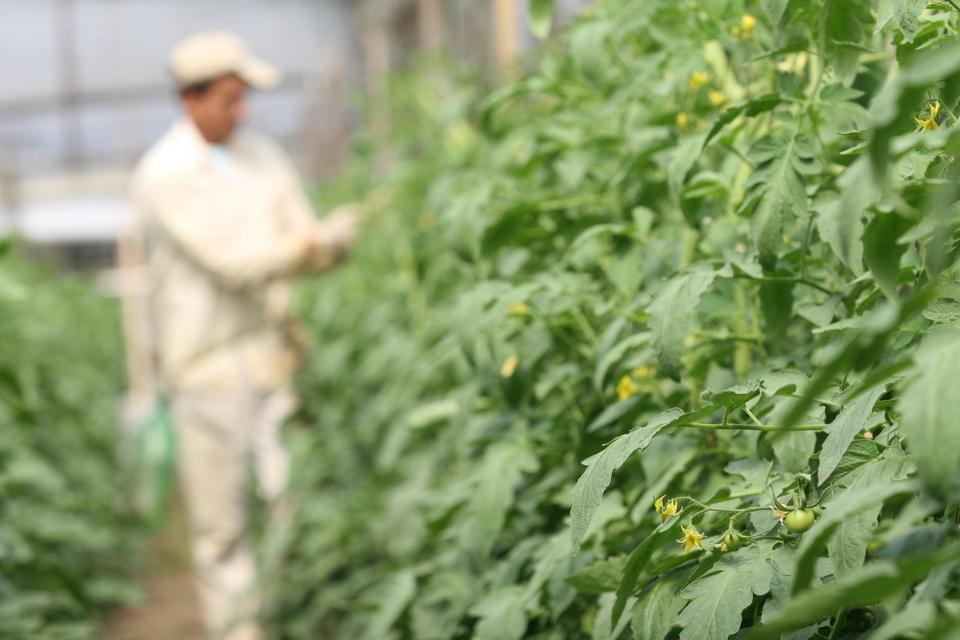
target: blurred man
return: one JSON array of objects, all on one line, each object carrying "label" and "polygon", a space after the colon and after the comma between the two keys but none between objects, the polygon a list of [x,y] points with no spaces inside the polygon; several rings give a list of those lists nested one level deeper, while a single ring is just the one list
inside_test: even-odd
[{"label": "blurred man", "polygon": [[289,468],[279,428],[295,406],[289,383],[296,360],[288,333],[290,279],[300,274],[328,270],[343,260],[355,238],[356,221],[350,213],[336,213],[317,223],[290,161],[273,141],[238,128],[246,114],[248,88],[264,89],[276,85],[280,76],[272,66],[252,56],[240,38],[228,33],[204,33],[183,41],[171,54],[170,67],[179,89],[184,115],[143,157],[133,175],[132,190],[138,213],[138,231],[123,250],[127,264],[142,256],[147,266],[144,295],[128,297],[125,314],[133,393],[144,399],[162,394],[170,398],[179,444],[180,479],[190,518],[193,554],[201,605],[207,626],[214,637],[244,640],[259,638],[255,560],[250,545],[246,495],[252,466],[262,498],[279,510]]}]

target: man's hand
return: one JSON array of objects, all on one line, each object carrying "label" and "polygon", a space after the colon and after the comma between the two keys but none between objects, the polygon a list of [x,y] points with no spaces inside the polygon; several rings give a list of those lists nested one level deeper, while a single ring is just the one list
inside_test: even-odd
[{"label": "man's hand", "polygon": [[307,237],[307,265],[315,270],[323,270],[331,268],[345,259],[356,240],[359,223],[357,208],[348,205],[337,208],[317,226],[314,233]]}]

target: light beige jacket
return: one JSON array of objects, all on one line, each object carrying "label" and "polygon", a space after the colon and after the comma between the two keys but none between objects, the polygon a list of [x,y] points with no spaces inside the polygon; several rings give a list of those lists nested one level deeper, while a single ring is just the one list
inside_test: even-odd
[{"label": "light beige jacket", "polygon": [[284,329],[288,318],[290,279],[303,269],[307,234],[320,229],[291,162],[274,142],[248,131],[236,135],[220,158],[189,120],[181,121],[170,129],[142,158],[132,176],[132,196],[136,210],[135,231],[122,248],[121,263],[144,263],[148,267],[129,281],[136,283],[125,297],[124,314],[131,382],[134,392],[154,393],[160,384],[168,390],[235,390],[240,388],[279,389],[288,385],[295,361]]}]

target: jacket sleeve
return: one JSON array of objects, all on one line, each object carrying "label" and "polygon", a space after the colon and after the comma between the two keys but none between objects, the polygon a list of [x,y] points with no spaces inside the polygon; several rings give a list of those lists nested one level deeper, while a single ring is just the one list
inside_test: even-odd
[{"label": "jacket sleeve", "polygon": [[294,228],[284,233],[250,233],[231,222],[240,219],[232,209],[243,204],[213,192],[203,180],[188,176],[153,177],[149,182],[136,185],[138,196],[153,225],[183,251],[188,258],[210,273],[226,287],[232,289],[242,289],[257,286],[276,279],[291,277],[303,269],[308,249],[306,236]]}]

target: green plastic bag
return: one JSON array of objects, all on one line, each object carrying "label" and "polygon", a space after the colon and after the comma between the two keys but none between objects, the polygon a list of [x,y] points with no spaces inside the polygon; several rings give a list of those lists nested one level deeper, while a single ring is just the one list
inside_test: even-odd
[{"label": "green plastic bag", "polygon": [[174,486],[174,480],[177,458],[177,446],[176,437],[168,400],[159,400],[151,416],[138,427],[136,434],[136,452],[134,500],[136,508],[148,526],[153,529],[159,528],[164,524]]}]

